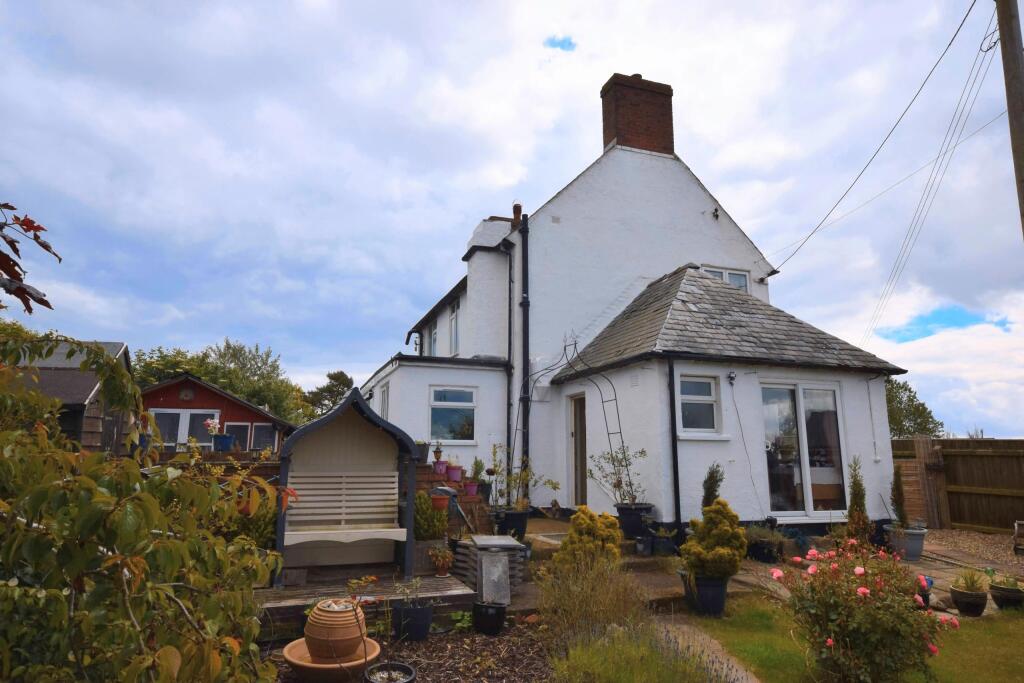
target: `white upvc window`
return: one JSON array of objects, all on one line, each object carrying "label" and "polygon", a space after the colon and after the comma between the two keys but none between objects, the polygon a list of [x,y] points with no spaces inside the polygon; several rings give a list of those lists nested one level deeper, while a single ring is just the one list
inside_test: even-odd
[{"label": "white upvc window", "polygon": [[460,309],[459,299],[450,305],[449,316],[449,324],[450,356],[457,356],[459,352],[459,307]]},{"label": "white upvc window", "polygon": [[437,355],[437,321],[435,320],[429,324],[426,339],[426,344],[425,355],[429,356],[433,356]]},{"label": "white upvc window", "polygon": [[719,433],[721,417],[719,384],[717,377],[682,375],[678,376],[679,407],[679,424],[682,432],[691,433]]},{"label": "white upvc window", "polygon": [[251,428],[251,424],[246,422],[226,422],[224,425],[224,433],[234,436],[234,443],[240,450],[244,451],[249,450],[249,440]]},{"label": "white upvc window", "polygon": [[429,431],[431,441],[440,441],[444,443],[475,443],[475,427],[476,387],[459,387],[431,386],[430,391],[430,420]]},{"label": "white upvc window", "polygon": [[707,274],[724,281],[744,291],[749,293],[749,273],[743,271],[739,271],[709,266],[703,266],[702,270]]},{"label": "white upvc window", "polygon": [[269,448],[273,451],[276,451],[277,445],[277,433],[272,423],[253,423],[252,434],[252,443],[251,447],[253,451],[261,451],[265,448]]},{"label": "white upvc window", "polygon": [[379,398],[379,414],[383,419],[387,420],[389,411],[389,383],[385,383],[380,387]]},{"label": "white upvc window", "polygon": [[212,438],[203,422],[209,419],[219,420],[220,414],[219,409],[162,409],[156,408],[149,411],[153,416],[164,446],[169,447],[186,444],[190,436],[195,439],[198,445],[212,447]]}]

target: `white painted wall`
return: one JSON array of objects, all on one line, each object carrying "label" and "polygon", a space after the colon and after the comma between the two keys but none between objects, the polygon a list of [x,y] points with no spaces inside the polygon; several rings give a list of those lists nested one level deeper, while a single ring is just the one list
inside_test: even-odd
[{"label": "white painted wall", "polygon": [[492,444],[504,444],[506,433],[505,411],[506,377],[504,369],[430,364],[413,361],[403,361],[371,378],[363,390],[374,390],[373,407],[378,409],[379,386],[387,382],[389,388],[389,421],[399,426],[416,441],[432,442],[430,435],[430,410],[431,386],[472,388],[476,389],[475,440],[472,444],[449,444],[442,442],[446,459],[455,461],[467,467],[471,465],[474,457],[479,457],[489,464]]},{"label": "white painted wall", "polygon": [[468,275],[467,292],[462,309],[461,334],[459,356],[468,358],[477,357],[506,358],[508,342],[508,256],[501,252],[477,251],[470,258],[468,265]]},{"label": "white painted wall", "polygon": [[[681,433],[678,442],[682,517],[684,521],[699,515],[703,480],[709,466],[717,461],[725,468],[725,479],[721,492],[743,520],[759,520],[769,515],[768,477],[761,395],[762,383],[813,383],[836,388],[840,399],[840,426],[847,492],[849,484],[848,468],[853,457],[860,457],[867,493],[868,514],[875,519],[889,517],[883,501],[888,501],[893,469],[883,378],[861,373],[676,361],[675,373],[718,377],[720,390],[721,433],[701,436]],[[658,360],[606,372],[617,389],[624,439],[632,449],[646,448],[649,457],[639,467],[658,520],[671,521],[674,516],[672,501],[671,434],[668,403],[668,362]],[[568,397],[583,392],[587,396],[588,449],[594,453],[608,448],[597,388],[584,380],[550,388],[540,412],[546,415],[534,422],[534,439],[555,446],[554,450],[533,449],[538,468],[569,486],[556,494],[561,504],[571,504],[572,461],[568,437]],[[601,511],[612,511],[611,500],[593,484],[587,489],[591,506]],[[786,522],[831,521],[843,516],[818,511],[812,515],[786,516]],[[737,373],[734,386],[728,382],[729,371]],[[552,492],[542,491],[540,500],[546,503]]]}]

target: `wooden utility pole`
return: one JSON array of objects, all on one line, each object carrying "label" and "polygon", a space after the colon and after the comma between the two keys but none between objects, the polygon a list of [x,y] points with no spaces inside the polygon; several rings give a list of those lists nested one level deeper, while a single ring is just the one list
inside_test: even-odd
[{"label": "wooden utility pole", "polygon": [[1022,231],[1024,231],[1024,48],[1022,44],[1020,20],[1017,0],[995,0],[997,12],[1005,85],[1012,155],[1014,165],[1019,206],[1022,224]]}]

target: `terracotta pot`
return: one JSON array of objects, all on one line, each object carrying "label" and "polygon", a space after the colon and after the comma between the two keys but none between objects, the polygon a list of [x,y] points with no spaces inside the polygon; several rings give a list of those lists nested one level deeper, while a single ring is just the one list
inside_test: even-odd
[{"label": "terracotta pot", "polygon": [[442,495],[431,496],[431,498],[433,509],[438,510],[447,510],[449,505],[449,497]]},{"label": "terracotta pot", "polygon": [[[331,661],[345,658],[353,654],[362,642],[366,634],[366,630],[364,614],[359,606],[352,606],[350,601],[338,599],[328,599],[320,602],[314,607],[307,620],[304,631],[306,644],[313,661]],[[329,609],[330,604],[348,604],[346,609]]]}]

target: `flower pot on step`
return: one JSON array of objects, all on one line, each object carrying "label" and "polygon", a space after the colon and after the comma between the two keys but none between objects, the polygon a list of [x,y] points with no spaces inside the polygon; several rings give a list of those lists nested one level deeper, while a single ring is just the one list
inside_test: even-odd
[{"label": "flower pot on step", "polygon": [[999,609],[1020,609],[1024,608],[1024,589],[1007,587],[1003,586],[991,585],[990,590],[991,597]]},{"label": "flower pot on step", "polygon": [[448,480],[454,482],[459,482],[462,480],[463,472],[463,466],[449,463],[446,470],[446,475]]},{"label": "flower pot on step", "polygon": [[434,510],[447,510],[449,506],[449,496],[443,495],[432,495],[431,500],[432,506]]},{"label": "flower pot on step", "polygon": [[467,496],[473,496],[477,495],[479,486],[478,482],[468,481],[464,485],[464,491]]},{"label": "flower pot on step", "polygon": [[447,471],[448,465],[447,461],[442,460],[438,460],[433,463],[434,473],[447,476]]},{"label": "flower pot on step", "polygon": [[954,605],[962,616],[980,617],[983,613],[987,603],[989,593],[985,592],[963,591],[951,586],[950,591],[951,598]]},{"label": "flower pot on step", "polygon": [[321,600],[314,608],[308,617],[304,630],[305,638],[309,653],[314,660],[333,660],[345,658],[355,652],[362,642],[366,634],[365,618],[360,607],[348,600],[340,599]]},{"label": "flower pot on step", "polygon": [[492,483],[489,481],[485,482],[479,482],[478,491],[479,494],[482,498],[484,503],[489,504],[491,495],[492,487]]},{"label": "flower pot on step", "polygon": [[911,562],[920,560],[924,545],[927,529],[919,527],[909,527],[905,528],[892,524],[883,525],[888,541],[894,552],[899,553],[903,559]]},{"label": "flower pot on step", "polygon": [[653,509],[653,504],[644,503],[630,504],[619,503],[615,505],[618,517],[620,527],[625,538],[632,539],[642,536],[645,530],[644,517],[650,515]]},{"label": "flower pot on step", "polygon": [[661,537],[655,536],[653,538],[652,551],[655,556],[674,556],[678,553],[678,549],[673,538],[669,537]]}]

